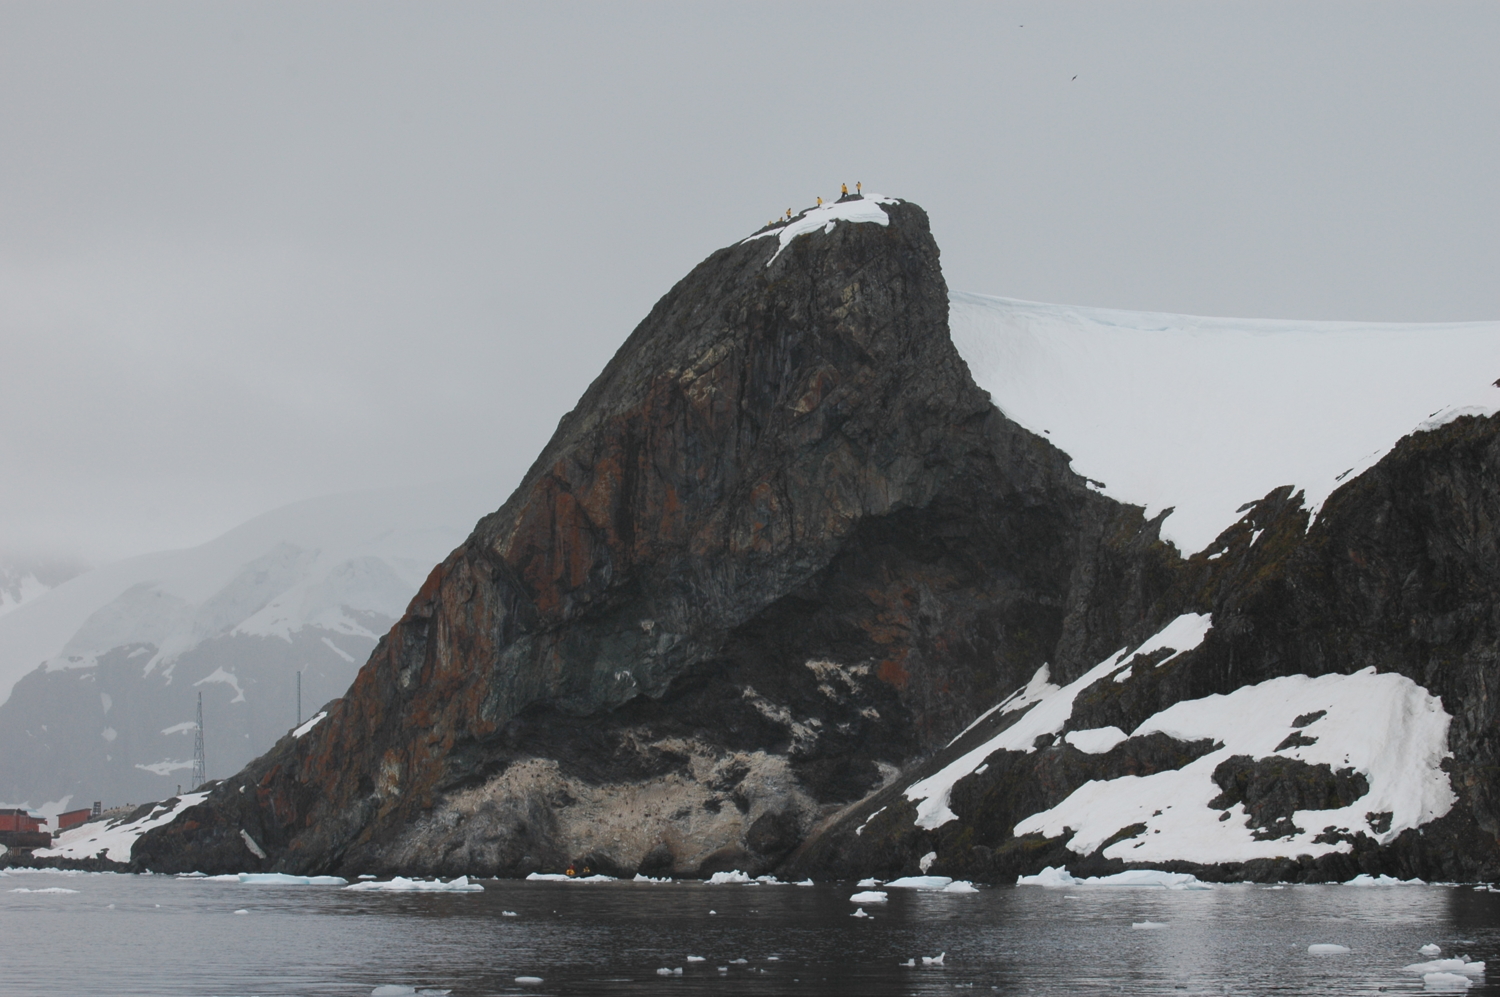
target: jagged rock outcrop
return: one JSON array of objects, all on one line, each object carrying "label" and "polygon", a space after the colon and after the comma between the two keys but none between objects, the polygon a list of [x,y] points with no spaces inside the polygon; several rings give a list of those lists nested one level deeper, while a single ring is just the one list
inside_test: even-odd
[{"label": "jagged rock outcrop", "polygon": [[[947,334],[947,296],[925,214],[913,204],[882,201],[877,210],[782,239],[779,229],[712,254],[658,303],[567,417],[516,492],[437,568],[342,698],[302,737],[288,737],[182,817],[137,842],[133,864],[157,870],[516,875],[578,863],[603,872],[690,875],[731,868],[796,876],[942,874],[998,881],[1063,863],[1079,874],[1118,870],[1162,831],[1150,807],[1089,834],[1040,819],[1082,790],[1202,769],[1200,809],[1253,845],[1246,860],[1151,861],[1214,878],[1345,878],[1360,871],[1445,879],[1500,878],[1495,677],[1500,576],[1495,524],[1500,523],[1500,420],[1468,417],[1406,439],[1312,515],[1289,486],[1271,490],[1207,549],[1182,558],[1140,509],[1106,498],[1070,469],[1068,455],[1006,418],[974,384]],[[1356,715],[1366,688],[1409,712],[1448,754],[1411,801],[1385,809],[1391,776],[1303,754]],[[1154,716],[1296,676],[1350,678],[1335,713],[1278,702],[1263,720],[1270,742],[1239,752],[1216,730],[1149,724]],[[1070,688],[1057,724],[1037,726],[1038,708],[989,710],[1013,692],[1041,705]],[[936,810],[913,789],[964,762]],[[1175,644],[1142,642],[1187,621]],[[1302,826],[1321,812],[1341,814],[1329,825]],[[1010,745],[1010,730],[1039,732]]]},{"label": "jagged rock outcrop", "polygon": [[[687,874],[723,867],[772,869],[823,819],[877,789],[1047,662],[1064,675],[1154,624],[1177,557],[1139,510],[1093,492],[1057,448],[1006,419],[974,385],[946,333],[947,294],[925,214],[913,204],[889,202],[886,224],[842,222],[779,246],[774,234],[715,252],[660,301],[566,418],[515,494],[438,567],[327,718],[300,739],[286,738],[186,817],[137,845],[136,863],[153,868],[516,874],[578,861],[599,869]],[[243,829],[267,850],[263,861],[245,851]]]}]

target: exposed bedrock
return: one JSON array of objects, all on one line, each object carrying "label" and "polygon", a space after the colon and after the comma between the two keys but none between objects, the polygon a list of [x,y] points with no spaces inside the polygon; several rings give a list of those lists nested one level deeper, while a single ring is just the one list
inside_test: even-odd
[{"label": "exposed bedrock", "polygon": [[[947,332],[947,294],[924,212],[901,201],[883,205],[889,224],[841,222],[778,246],[773,236],[713,253],[657,304],[561,424],[517,491],[435,570],[327,717],[300,738],[287,737],[176,822],[141,838],[132,861],[153,870],[516,875],[580,864],[599,872],[692,875],[727,869],[827,876],[911,873],[933,851],[936,871],[998,881],[1051,863],[1102,869],[1120,860],[1070,852],[1068,836],[1014,835],[1016,823],[1062,802],[1083,783],[1181,770],[1222,745],[1149,733],[1088,754],[1057,736],[995,757],[953,786],[951,822],[920,828],[903,790],[1026,715],[998,712],[955,735],[1046,667],[1061,686],[1186,613],[1212,614],[1212,630],[1187,654],[1140,654],[1126,680],[1103,679],[1080,691],[1061,732],[1136,727],[1169,706],[1284,675],[1397,671],[1440,697],[1453,717],[1449,766],[1458,802],[1446,817],[1381,844],[1360,828],[1334,829],[1347,854],[1304,862],[1296,855],[1222,873],[1325,878],[1351,869],[1498,874],[1494,665],[1497,632],[1495,523],[1500,521],[1495,420],[1467,418],[1408,440],[1333,496],[1311,526],[1299,495],[1273,490],[1207,550],[1185,558],[1158,537],[1159,520],[1093,491],[1058,449],[1007,419],[973,383]],[[1268,834],[1311,798],[1339,801],[1359,787],[1359,775],[1254,758],[1226,770],[1224,792]]]}]

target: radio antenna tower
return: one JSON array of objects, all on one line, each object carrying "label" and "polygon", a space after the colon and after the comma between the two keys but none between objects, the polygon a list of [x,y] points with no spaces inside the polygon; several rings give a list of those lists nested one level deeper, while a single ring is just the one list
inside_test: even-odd
[{"label": "radio antenna tower", "polygon": [[198,695],[193,771],[193,780],[194,790],[200,787],[207,781],[204,745],[202,692],[200,691]]}]

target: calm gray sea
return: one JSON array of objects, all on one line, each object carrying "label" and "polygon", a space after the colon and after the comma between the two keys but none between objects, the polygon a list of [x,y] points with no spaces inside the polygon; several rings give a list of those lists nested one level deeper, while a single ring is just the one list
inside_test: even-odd
[{"label": "calm gray sea", "polygon": [[[851,918],[853,884],[794,886],[612,883],[592,885],[485,881],[483,894],[356,893],[332,887],[247,885],[152,876],[13,873],[0,879],[0,993],[34,995],[369,995],[379,987],[450,990],[455,996],[515,994],[768,994],[931,995],[968,991],[1016,994],[1357,994],[1423,992],[1423,978],[1402,971],[1426,942],[1485,961],[1500,953],[1500,895],[1464,887],[1220,886],[1204,891],[1084,887],[1059,889],[1000,887],[965,895],[892,891],[885,905],[865,905],[872,917]],[[1306,948],[1321,943],[1348,946],[1348,955],[1311,956]],[[1498,992],[1480,976],[1470,994]],[[921,957],[942,954],[942,967],[923,967]],[[1166,926],[1143,930],[1131,926],[1149,920]]]}]

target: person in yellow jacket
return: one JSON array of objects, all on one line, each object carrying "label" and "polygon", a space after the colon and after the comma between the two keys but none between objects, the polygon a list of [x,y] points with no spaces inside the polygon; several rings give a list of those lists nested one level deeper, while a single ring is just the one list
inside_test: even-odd
[{"label": "person in yellow jacket", "polygon": [[846,183],[841,183],[841,197],[848,197],[849,192]]},{"label": "person in yellow jacket", "polygon": [[817,202],[817,206],[821,207],[823,200],[819,195],[816,199]]}]

